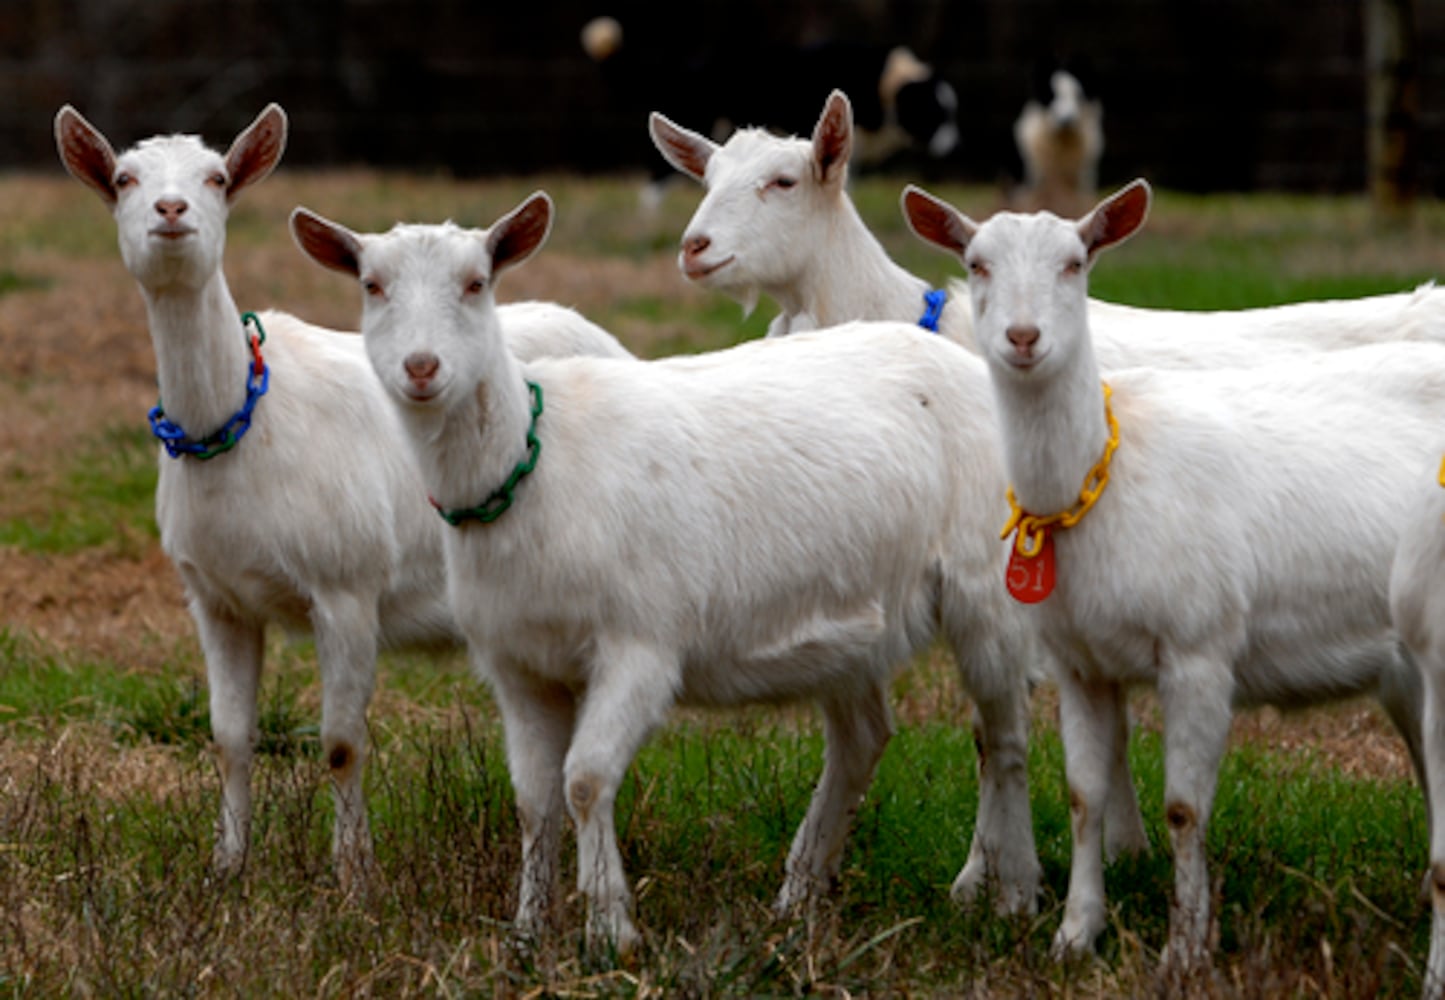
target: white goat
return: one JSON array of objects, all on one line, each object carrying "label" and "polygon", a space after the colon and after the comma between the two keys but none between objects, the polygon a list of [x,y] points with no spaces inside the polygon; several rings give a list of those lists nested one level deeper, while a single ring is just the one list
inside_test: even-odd
[{"label": "white goat", "polygon": [[[1403,523],[1390,582],[1391,618],[1420,670],[1425,692],[1423,707],[1423,740],[1430,817],[1445,817],[1445,463],[1431,459],[1428,470],[1420,469],[1408,512]],[[1432,910],[1432,927],[1423,990],[1425,997],[1445,997],[1445,823],[1431,822],[1429,887]]]},{"label": "white goat", "polygon": [[1005,509],[991,470],[999,465],[981,360],[909,324],[864,324],[823,334],[762,341],[714,354],[628,364],[565,358],[520,364],[498,337],[491,301],[496,276],[538,248],[550,228],[550,201],[538,193],[485,233],[444,226],[399,226],[384,235],[360,235],[299,209],[291,221],[298,242],[318,263],[358,277],[365,292],[361,325],[371,359],[410,432],[431,494],[460,521],[481,498],[489,511],[502,493],[516,501],[489,525],[464,521],[446,537],[451,593],[479,674],[491,684],[502,711],[524,842],[517,926],[535,931],[554,897],[563,806],[578,829],[578,887],[590,904],[589,937],[630,949],[638,940],[613,822],[614,795],[635,752],[676,702],[714,706],[813,697],[823,709],[827,739],[825,768],[788,856],[776,908],[785,914],[817,895],[837,874],[847,827],[891,732],[888,675],[941,629],[962,661],[974,663],[974,694],[1006,731],[986,734],[985,802],[1017,787],[1026,793],[986,810],[995,826],[975,830],[974,854],[1020,911],[1033,906],[1039,878],[1026,797],[1027,703],[1021,682],[1034,637],[1000,632],[1008,601],[992,583],[1003,571],[1003,546],[961,512]]},{"label": "white goat", "polygon": [[[70,173],[99,193],[115,215],[123,261],[138,283],[146,305],[164,411],[158,405],[152,421],[174,458],[162,456],[155,504],[162,544],[184,582],[206,661],[212,727],[223,789],[214,862],[221,871],[235,871],[245,862],[251,814],[250,777],[257,730],[257,696],[266,623],[314,631],[323,687],[321,739],[336,794],[334,855],[342,882],[354,886],[369,866],[371,848],[360,777],[367,750],[365,714],[373,687],[378,640],[385,644],[460,642],[445,600],[440,531],[397,422],[367,362],[361,337],[322,329],[277,311],[243,319],[221,271],[228,206],[244,189],[266,177],[281,157],[286,137],[286,115],[273,103],[236,138],[224,157],[193,136],[154,137],[117,156],[104,136],[68,105],[54,122],[59,153]],[[508,315],[518,349],[626,353],[608,334],[562,308],[526,303]]]},{"label": "white goat", "polygon": [[[810,141],[749,129],[738,130],[721,146],[654,113],[649,121],[654,144],[676,169],[702,182],[708,190],[682,237],[679,266],[689,279],[743,301],[750,310],[764,293],[783,308],[768,330],[772,336],[862,319],[919,321],[928,311],[929,284],[895,263],[859,216],[847,190],[847,170],[855,135],[847,96],[835,90],[825,104]],[[1445,339],[1445,291],[1427,286],[1410,293],[1225,312],[1161,311],[1088,300],[1097,358],[1106,369],[1143,365],[1186,368],[1249,364],[1292,357],[1305,345],[1328,349],[1386,340]],[[975,351],[974,320],[966,292],[960,285],[936,318],[938,331]],[[1162,323],[1169,336],[1157,335]]]},{"label": "white goat", "polygon": [[1401,652],[1388,616],[1389,571],[1413,472],[1437,446],[1445,411],[1445,349],[1431,344],[1388,344],[1300,356],[1288,364],[1227,371],[1128,370],[1111,373],[1112,407],[1093,353],[1086,303],[1087,275],[1099,252],[1125,239],[1143,223],[1151,197],[1147,184],[1135,182],[1074,224],[1050,215],[1001,214],[980,225],[914,187],[905,191],[905,210],[922,236],[960,255],[968,271],[979,336],[994,387],[1008,473],[1022,520],[1013,565],[1030,580],[1056,571],[1056,588],[1039,606],[1038,624],[1059,665],[1062,727],[1073,810],[1073,859],[1064,919],[1054,941],[1057,951],[1089,949],[1105,922],[1099,819],[1108,789],[1105,763],[1116,754],[1122,686],[1142,682],[1156,685],[1164,719],[1166,812],[1176,871],[1167,956],[1170,971],[1193,971],[1208,963],[1210,885],[1205,860],[1205,834],[1234,706],[1261,702],[1294,705],[1374,691],[1403,734],[1420,775],[1419,676]]},{"label": "white goat", "polygon": [[1084,209],[1095,196],[1098,167],[1104,149],[1103,108],[1098,100],[1086,99],[1082,85],[1072,74],[1059,69],[1049,78],[1052,97],[1047,106],[1031,99],[1026,103],[1014,125],[1014,138],[1025,171],[1025,196],[1032,208],[1072,212]]}]

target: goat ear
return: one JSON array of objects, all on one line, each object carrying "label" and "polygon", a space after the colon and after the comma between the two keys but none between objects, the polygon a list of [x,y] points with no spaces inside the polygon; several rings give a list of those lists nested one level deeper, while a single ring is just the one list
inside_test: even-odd
[{"label": "goat ear", "polygon": [[1123,241],[1133,234],[1146,221],[1151,201],[1151,188],[1145,180],[1139,179],[1103,201],[1076,224],[1091,260],[1100,251]]},{"label": "goat ear", "polygon": [[846,177],[853,144],[853,119],[851,105],[844,92],[835,89],[830,95],[814,131],[812,139],[815,163],[820,183],[842,182]]},{"label": "goat ear", "polygon": [[902,212],[915,234],[925,241],[957,255],[962,256],[978,228],[977,224],[952,206],[915,186],[910,185],[904,189],[902,197]]},{"label": "goat ear", "polygon": [[312,259],[323,266],[356,277],[360,275],[361,240],[353,232],[302,207],[296,207],[290,217],[290,227],[293,238],[302,251]]},{"label": "goat ear", "polygon": [[704,180],[707,165],[718,145],[702,135],[680,127],[659,113],[653,112],[649,117],[649,131],[654,144],[665,159],[677,170],[699,181]]},{"label": "goat ear", "polygon": [[544,192],[537,191],[510,213],[497,221],[488,231],[486,239],[494,274],[524,261],[543,245],[550,231],[553,208],[550,197]]},{"label": "goat ear", "polygon": [[97,191],[107,203],[113,205],[118,197],[113,183],[116,156],[106,137],[68,104],[62,107],[56,115],[54,130],[59,155],[68,172],[83,183]]},{"label": "goat ear", "polygon": [[285,148],[288,128],[286,114],[278,104],[273,103],[268,105],[246,129],[236,137],[225,157],[229,181],[226,199],[233,201],[243,189],[267,177],[279,161]]}]

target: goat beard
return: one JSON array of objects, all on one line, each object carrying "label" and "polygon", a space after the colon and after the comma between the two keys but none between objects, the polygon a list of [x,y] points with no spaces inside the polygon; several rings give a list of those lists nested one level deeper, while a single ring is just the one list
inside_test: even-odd
[{"label": "goat beard", "polygon": [[742,308],[744,320],[748,319],[756,309],[760,298],[760,291],[756,288],[752,288],[731,294]]}]

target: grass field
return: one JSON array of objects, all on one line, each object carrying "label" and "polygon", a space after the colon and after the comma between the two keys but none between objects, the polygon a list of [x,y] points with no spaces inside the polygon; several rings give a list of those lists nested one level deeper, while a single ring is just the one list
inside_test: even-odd
[{"label": "grass field", "polygon": [[[1160,810],[1162,765],[1155,707],[1141,694],[1131,755],[1155,851],[1108,869],[1112,921],[1097,959],[1059,968],[1046,955],[1067,882],[1068,812],[1050,690],[1039,691],[1029,777],[1047,889],[1036,920],[1006,921],[952,909],[946,889],[965,857],[976,799],[967,703],[942,655],[927,655],[895,685],[899,730],[856,823],[833,902],[797,924],[767,917],[788,844],[821,763],[821,735],[809,708],[679,715],[643,752],[626,783],[618,820],[647,945],[626,967],[584,956],[575,900],[552,941],[531,952],[512,948],[507,933],[519,848],[495,710],[458,655],[388,654],[370,716],[375,751],[367,782],[382,879],[365,899],[342,897],[328,868],[329,796],[315,738],[320,688],[309,643],[279,635],[270,641],[252,859],[244,878],[216,884],[207,870],[218,791],[209,749],[203,669],[175,575],[159,551],[151,510],[156,451],[143,422],[156,390],[141,300],[119,261],[111,220],[91,193],[61,176],[0,176],[0,873],[0,996],[272,995],[723,996],[796,995],[1147,996],[1165,929],[1170,872]],[[1296,714],[1253,712],[1237,721],[1210,836],[1219,932],[1217,992],[1234,997],[1417,995],[1429,921],[1419,898],[1427,824],[1401,745],[1370,704],[1353,703]],[[717,348],[761,334],[771,314],[766,303],[752,316],[685,283],[674,266],[675,242],[698,196],[690,186],[673,190],[655,218],[639,216],[633,182],[556,177],[480,182],[359,172],[312,174],[284,170],[245,197],[232,216],[227,273],[241,308],[277,306],[338,328],[354,325],[359,300],[353,285],[304,261],[284,231],[285,215],[298,203],[363,230],[401,219],[485,225],[538,186],[554,195],[559,217],[548,247],[502,282],[502,299],[552,298],[578,307],[644,356]],[[1445,206],[1425,204],[1410,226],[1378,227],[1361,200],[1249,196],[1189,197],[1163,192],[1144,232],[1102,262],[1092,284],[1097,296],[1144,305],[1216,309],[1399,290],[1445,274]],[[935,282],[955,275],[958,265],[910,237],[896,207],[902,180],[875,177],[856,184],[859,209],[898,259]],[[997,206],[996,191],[943,186],[933,189],[978,218]]]}]

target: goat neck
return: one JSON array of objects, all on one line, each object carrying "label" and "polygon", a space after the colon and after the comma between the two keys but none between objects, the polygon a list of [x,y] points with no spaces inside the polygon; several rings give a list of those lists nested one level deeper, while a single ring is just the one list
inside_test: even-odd
[{"label": "goat neck", "polygon": [[527,452],[526,438],[531,419],[531,396],[523,367],[504,350],[497,363],[481,381],[441,412],[422,411],[412,407],[405,408],[406,424],[416,446],[423,477],[434,501],[442,508],[452,509],[474,507],[504,483]]},{"label": "goat neck", "polygon": [[1042,516],[1071,508],[1078,500],[1081,486],[1104,452],[1109,436],[1101,379],[1097,366],[1089,359],[1063,370],[1026,381],[995,378],[993,382],[1009,478],[1021,508]]},{"label": "goat neck", "polygon": [[222,273],[218,270],[199,286],[174,283],[157,289],[141,285],[157,366],[160,395],[168,417],[194,436],[205,436],[223,425],[244,404],[251,354],[241,316]]},{"label": "goat neck", "polygon": [[790,311],[803,311],[814,317],[819,328],[861,319],[914,321],[923,313],[927,284],[895,263],[860,218],[850,198],[839,191],[837,210],[829,214],[829,222],[810,265],[814,281],[799,282],[798,295],[803,301],[794,306],[779,300]]}]

